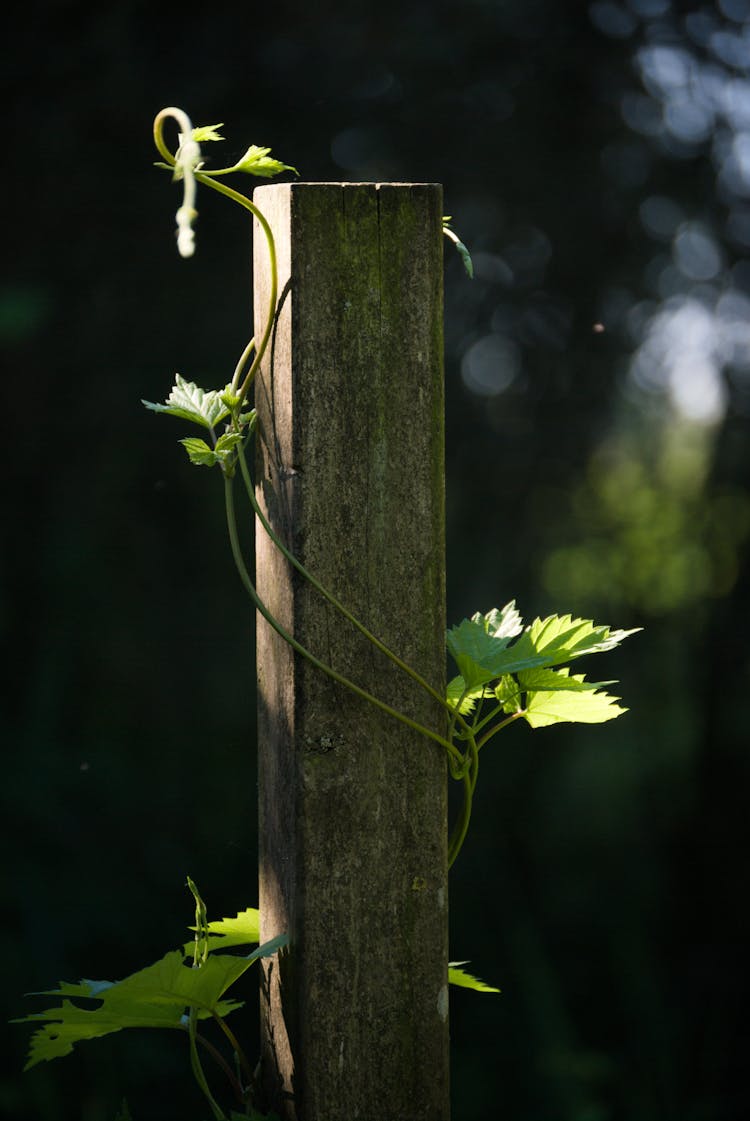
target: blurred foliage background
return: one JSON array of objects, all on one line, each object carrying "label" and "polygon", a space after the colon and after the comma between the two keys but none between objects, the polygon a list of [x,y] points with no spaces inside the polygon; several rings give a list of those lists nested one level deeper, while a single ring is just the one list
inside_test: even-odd
[{"label": "blurred foliage background", "polygon": [[[630,712],[612,726],[508,732],[484,764],[474,827],[452,880],[452,953],[504,990],[500,998],[458,992],[451,1000],[455,1121],[735,1121],[750,1114],[747,1080],[747,739],[750,489],[750,2],[647,0],[428,0],[302,4],[178,6],[121,0],[102,5],[46,0],[17,10],[4,55],[4,263],[0,309],[7,406],[19,396],[19,425],[7,435],[0,614],[6,647],[2,717],[5,918],[0,929],[5,1020],[30,1009],[22,994],[65,978],[122,976],[180,943],[192,911],[184,874],[200,884],[215,918],[257,901],[252,616],[240,593],[225,544],[217,479],[188,467],[174,422],[145,413],[139,399],[163,400],[175,372],[205,385],[224,384],[251,330],[248,223],[221,200],[202,192],[197,257],[180,262],[172,238],[177,192],[152,165],[151,118],[165,104],[183,105],[197,123],[226,122],[226,165],[254,141],[314,179],[442,181],[455,227],[473,251],[477,277],[469,283],[454,252],[446,253],[446,328],[449,620],[516,599],[525,616],[565,610],[645,632],[602,660],[596,676],[617,677]],[[0,1112],[19,1121],[112,1121],[125,1094],[135,1121],[202,1116],[181,1040],[133,1034],[81,1046],[76,1056],[21,1076],[28,1030],[5,1027]]]}]

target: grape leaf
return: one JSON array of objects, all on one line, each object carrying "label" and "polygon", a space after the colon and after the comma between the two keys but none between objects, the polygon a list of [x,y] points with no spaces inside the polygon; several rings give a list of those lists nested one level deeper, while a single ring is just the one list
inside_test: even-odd
[{"label": "grape leaf", "polygon": [[522,617],[516,608],[515,599],[504,606],[502,610],[492,609],[483,617],[477,612],[473,617],[474,621],[483,623],[486,632],[496,638],[511,638],[521,633],[523,629]]},{"label": "grape leaf", "polygon": [[219,461],[218,457],[213,449],[202,439],[190,437],[181,439],[179,442],[185,447],[191,463],[209,467],[216,465]]},{"label": "grape leaf", "polygon": [[298,174],[295,168],[280,162],[273,158],[269,157],[270,149],[251,145],[241,159],[233,166],[232,170],[243,172],[264,178],[271,178],[283,171],[291,171]]},{"label": "grape leaf", "polygon": [[545,668],[536,668],[530,670],[522,671],[517,674],[520,687],[516,685],[516,692],[555,691],[571,691],[580,692],[600,689],[618,683],[613,680],[597,682],[587,682],[584,675],[570,675],[568,668],[557,670]]},{"label": "grape leaf", "polygon": [[515,601],[511,601],[500,611],[493,609],[484,616],[477,612],[471,619],[465,619],[458,625],[451,628],[447,635],[447,646],[455,661],[466,686],[471,689],[488,682],[500,675],[496,667],[510,641],[522,628],[521,618],[515,608]]},{"label": "grape leaf", "polygon": [[511,713],[518,712],[521,708],[520,696],[522,692],[521,688],[515,678],[511,675],[503,675],[500,679],[494,691],[496,697],[505,713]]},{"label": "grape leaf", "polygon": [[614,649],[622,640],[642,629],[612,631],[608,626],[598,625],[589,620],[574,618],[570,614],[562,616],[554,615],[542,620],[538,618],[526,629],[512,649],[514,654],[519,660],[529,657],[544,657],[539,665],[550,666],[563,663],[586,654],[603,652]]},{"label": "grape leaf", "polygon": [[[596,625],[592,621],[566,616],[550,616],[542,620],[538,618],[526,628],[515,643],[508,647],[509,637],[501,638],[489,633],[491,611],[487,616],[476,615],[470,620],[465,620],[448,633],[447,645],[464,679],[471,687],[491,681],[501,676],[535,668],[548,668],[587,654],[602,652],[614,648],[625,638],[641,629],[611,631],[607,626]],[[510,604],[503,609],[503,614],[514,606]]]},{"label": "grape leaf", "polygon": [[448,684],[446,690],[446,699],[449,705],[462,715],[466,715],[472,712],[477,702],[481,697],[484,691],[483,685],[467,690],[463,677],[457,675]]},{"label": "grape leaf", "polygon": [[198,143],[202,143],[208,141],[223,141],[225,138],[219,134],[217,130],[223,127],[223,123],[219,123],[214,125],[194,127],[192,131],[192,139]]},{"label": "grape leaf", "polygon": [[488,985],[484,982],[472,976],[460,967],[469,963],[467,962],[450,962],[448,973],[449,983],[462,987],[469,988],[479,992],[500,993],[500,989]]},{"label": "grape leaf", "polygon": [[227,385],[224,390],[205,391],[193,383],[186,381],[179,374],[175,374],[175,383],[165,404],[159,404],[143,400],[142,402],[146,408],[152,411],[169,414],[198,424],[205,428],[210,429],[230,415],[230,410],[222,399],[223,395],[231,392],[231,386]]},{"label": "grape leaf", "polygon": [[59,1006],[26,1016],[13,1022],[47,1022],[32,1036],[26,1070],[40,1062],[68,1054],[76,1042],[105,1035],[130,1027],[158,1027],[183,1028],[186,1008],[193,1007],[198,1020],[215,1015],[224,1016],[242,1006],[242,1002],[221,999],[225,991],[260,957],[270,955],[289,940],[282,935],[266,943],[247,956],[211,955],[197,970],[185,965],[182,950],[172,951],[155,963],[116,983],[83,981],[78,984],[62,983],[57,990],[51,990],[45,995],[58,995],[97,1000],[98,1008],[81,1008],[65,998]]},{"label": "grape leaf", "polygon": [[[209,933],[208,944],[209,952],[216,950],[226,949],[234,946],[259,943],[260,934],[260,915],[257,909],[249,908],[244,911],[240,912],[233,918],[226,918],[209,922],[207,928]],[[186,954],[192,953],[194,942],[185,943],[184,950]],[[195,926],[189,929],[196,930]]]},{"label": "grape leaf", "polygon": [[619,699],[599,690],[601,686],[613,682],[586,683],[584,675],[569,675],[567,668],[559,671],[547,670],[534,670],[518,675],[521,687],[527,690],[522,714],[532,728],[544,727],[563,722],[590,723],[603,723],[628,711],[616,703]]},{"label": "grape leaf", "polygon": [[186,449],[191,463],[208,467],[227,462],[232,458],[236,445],[241,442],[242,438],[241,434],[234,432],[228,432],[221,435],[212,449],[203,439],[192,437],[184,438],[179,441]]}]

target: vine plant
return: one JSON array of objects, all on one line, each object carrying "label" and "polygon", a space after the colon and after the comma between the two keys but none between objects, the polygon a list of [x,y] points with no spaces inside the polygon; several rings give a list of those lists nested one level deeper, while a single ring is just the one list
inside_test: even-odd
[{"label": "vine plant", "polygon": [[[522,719],[534,729],[564,722],[602,723],[627,711],[602,689],[614,681],[588,682],[583,674],[570,673],[570,663],[585,655],[610,650],[635,631],[614,630],[571,615],[553,615],[525,626],[514,602],[464,620],[447,633],[447,648],[458,670],[443,695],[371,632],[279,539],[258,505],[246,454],[257,424],[251,401],[253,382],[270,340],[278,298],[276,251],[272,230],[259,208],[245,195],[226,185],[222,178],[234,172],[266,178],[297,170],[271,157],[270,149],[251,145],[239,161],[228,167],[206,170],[200,145],[223,140],[218,125],[195,128],[183,110],[171,106],[156,114],[153,140],[162,160],[158,165],[183,184],[183,200],[176,214],[178,252],[187,258],[195,251],[196,190],[199,184],[222,194],[256,217],[266,242],[271,273],[270,298],[264,323],[242,352],[229,381],[220,389],[205,390],[178,375],[165,404],[143,402],[148,409],[198,425],[203,434],[181,439],[191,464],[217,468],[222,479],[229,543],[240,580],[259,613],[294,650],[329,677],[444,749],[450,777],[462,785],[463,801],[447,845],[449,866],[455,862],[468,832],[481,752],[500,731]],[[132,1027],[169,1027],[186,1033],[192,1071],[216,1121],[257,1119],[254,1070],[225,1018],[243,1004],[224,995],[258,958],[274,953],[289,941],[284,934],[243,955],[236,950],[259,943],[259,913],[253,908],[211,923],[196,885],[188,878],[196,909],[193,941],[119,982],[84,980],[41,993],[64,998],[58,1006],[16,1020],[41,1024],[32,1037],[26,1069],[71,1051],[75,1043]],[[386,658],[445,708],[447,730],[441,735],[358,685],[304,646],[275,619],[258,594],[240,545],[235,506],[235,487],[238,474],[247,501],[263,531],[291,565]],[[202,1065],[201,1052],[222,1072],[235,1101],[228,1110],[214,1098]],[[460,963],[449,963],[450,982],[484,992],[500,991],[467,974]],[[207,1019],[215,1021],[231,1055],[229,1061],[200,1028]],[[473,271],[471,257],[445,217],[442,232],[455,244],[470,277]],[[178,147],[172,153],[164,138],[164,125],[171,118],[179,126]],[[126,1105],[120,1119],[129,1117]]]}]

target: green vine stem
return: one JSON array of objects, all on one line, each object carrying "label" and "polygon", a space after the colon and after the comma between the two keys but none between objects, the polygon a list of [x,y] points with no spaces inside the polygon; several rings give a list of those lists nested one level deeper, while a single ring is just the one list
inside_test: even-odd
[{"label": "green vine stem", "polygon": [[[224,1018],[214,1012],[213,1016],[229,1043],[235,1056],[244,1077],[244,1081],[245,1087],[249,1087],[252,1083],[253,1079],[253,1070],[238,1040]],[[245,1099],[246,1093],[245,1089],[241,1087],[242,1098]]]},{"label": "green vine stem", "polygon": [[261,340],[256,350],[255,357],[237,395],[241,404],[245,399],[254,379],[270,339],[276,311],[278,296],[278,271],[275,241],[267,220],[260,210],[244,195],[221,183],[217,183],[208,175],[196,171],[196,180],[231,199],[244,208],[258,220],[264,234],[268,248],[271,280],[269,302],[269,309]]},{"label": "green vine stem", "polygon": [[468,772],[463,775],[464,800],[457,820],[450,836],[448,847],[448,868],[450,869],[458,856],[465,840],[470,823],[473,803],[473,798],[478,772],[478,760],[475,752],[473,758],[473,765]]},{"label": "green vine stem", "polygon": [[255,346],[255,338],[253,337],[248,343],[238,361],[231,381],[230,388],[232,393],[238,395],[237,391],[243,371]]},{"label": "green vine stem", "polygon": [[[451,714],[451,725],[448,737],[436,740],[446,748],[450,772],[453,777],[464,780],[475,758],[473,783],[464,783],[464,802],[460,816],[449,843],[449,867],[457,857],[467,833],[471,812],[471,806],[478,765],[476,744],[472,730],[458,711],[458,705],[455,709],[411,667],[396,655],[375,636],[331,593],[315,578],[277,536],[268,522],[257,501],[243,446],[239,445],[238,456],[243,482],[251,505],[260,523],[272,542],[293,567],[381,652],[422,687]],[[360,690],[360,694],[403,722],[427,735],[432,734],[421,725],[415,724],[402,714],[382,703],[368,693]],[[453,730],[457,721],[461,724],[463,732],[469,744],[469,750],[465,755],[457,751],[453,742]],[[333,677],[334,671],[318,662],[319,667]],[[283,638],[289,641],[285,634],[279,631]]]},{"label": "green vine stem", "polygon": [[490,729],[477,743],[477,750],[479,750],[498,732],[524,716],[523,711],[517,711],[508,716],[507,718]]},{"label": "green vine stem", "polygon": [[245,489],[252,508],[262,527],[274,545],[294,568],[353,626],[380,652],[424,690],[450,715],[452,720],[457,719],[464,732],[469,732],[469,727],[453,706],[411,666],[403,660],[376,636],[355,616],[316,578],[288,548],[277,535],[266,518],[258,502],[243,447],[241,445],[238,449],[238,459]]},{"label": "green vine stem", "polygon": [[293,637],[275,618],[260,598],[250,577],[243,558],[237,527],[232,478],[225,475],[225,503],[227,524],[233,558],[242,583],[260,614],[272,628],[287,644],[310,663],[335,681],[406,726],[442,746],[459,766],[463,763],[463,755],[444,737],[388,705],[322,661]]},{"label": "green vine stem", "polygon": [[215,1121],[226,1121],[226,1117],[223,1111],[213,1097],[209,1087],[198,1055],[196,1043],[196,1026],[195,1007],[190,1007],[189,1012],[189,1019],[188,1023],[191,1067],[195,1080],[206,1098],[213,1113]]},{"label": "green vine stem", "polygon": [[[196,1031],[195,1039],[197,1043],[201,1045],[213,1059],[217,1065],[223,1072],[226,1075],[238,1104],[244,1104],[245,1096],[241,1083],[220,1051],[207,1039],[200,1032]],[[221,1025],[225,1022],[219,1018]]]}]

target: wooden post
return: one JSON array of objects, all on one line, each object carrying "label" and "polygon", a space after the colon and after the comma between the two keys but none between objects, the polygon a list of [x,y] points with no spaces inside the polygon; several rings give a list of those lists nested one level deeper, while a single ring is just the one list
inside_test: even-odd
[{"label": "wooden post", "polygon": [[[443,748],[342,688],[298,656],[259,618],[257,631],[260,817],[260,906],[263,940],[287,931],[291,946],[264,963],[261,1004],[263,1079],[271,1109],[295,1121],[448,1121],[446,762]],[[299,184],[262,186],[253,195],[277,238],[281,303],[273,339],[256,388],[258,415],[257,494],[271,524],[305,565],[382,640],[437,688],[444,689],[444,512],[441,188],[435,184]],[[379,653],[290,567],[257,525],[256,576],[260,598],[305,647],[372,693],[440,733],[447,727],[441,707]],[[266,321],[269,278],[265,239],[255,223],[255,322]]]}]

